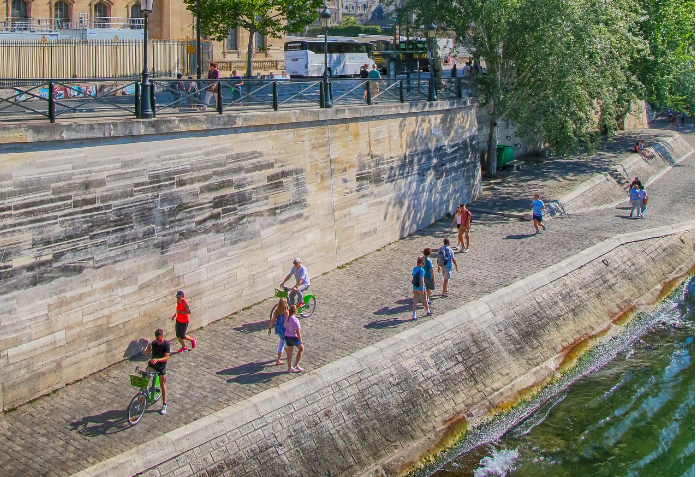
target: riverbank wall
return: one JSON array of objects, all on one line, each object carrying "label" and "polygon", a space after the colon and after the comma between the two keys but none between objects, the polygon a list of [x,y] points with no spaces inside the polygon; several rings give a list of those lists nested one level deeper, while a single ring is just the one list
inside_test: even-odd
[{"label": "riverbank wall", "polygon": [[618,236],[600,243],[557,264],[448,313],[199,420],[141,446],[76,474],[80,477],[180,475],[202,477],[233,476],[401,476],[424,455],[439,448],[437,436],[514,404],[522,393],[551,378],[576,347],[588,339],[608,331],[641,298],[654,293],[664,283],[688,273],[694,266],[694,226],[692,222]]},{"label": "riverbank wall", "polygon": [[481,188],[475,107],[466,101],[443,101],[326,109],[169,117],[146,121],[129,120],[85,123],[0,125],[0,300],[4,306],[0,322],[0,409],[9,409],[140,352],[155,328],[171,326],[176,291],[184,288],[197,326],[203,326],[273,295],[273,289],[291,269],[293,257],[299,256],[315,277],[433,223],[462,202],[474,200]]}]

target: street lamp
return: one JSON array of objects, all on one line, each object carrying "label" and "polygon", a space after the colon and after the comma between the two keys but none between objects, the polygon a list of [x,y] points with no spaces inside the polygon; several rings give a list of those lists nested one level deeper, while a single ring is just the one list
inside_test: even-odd
[{"label": "street lamp", "polygon": [[140,102],[140,119],[150,119],[154,117],[154,112],[152,108],[151,97],[151,88],[152,86],[149,81],[148,62],[148,17],[153,8],[153,0],[140,0],[141,10],[144,16],[144,52],[143,54],[144,62],[140,92],[141,93]]},{"label": "street lamp", "polygon": [[415,23],[415,14],[412,12],[408,12],[406,19],[406,51],[405,55],[406,67],[407,89],[410,93],[411,86],[410,79],[411,59],[411,55],[410,36],[409,38],[410,30],[410,26]]},{"label": "street lamp", "polygon": [[202,61],[201,40],[200,10],[200,0],[196,0],[196,57],[197,79],[201,79],[202,75],[201,66]]},{"label": "street lamp", "polygon": [[397,29],[397,18],[395,15],[392,19],[394,35],[393,48],[392,54],[393,60],[393,64],[394,78],[396,78],[396,72],[397,52],[398,48]]},{"label": "street lamp", "polygon": [[435,45],[436,25],[432,22],[427,28],[427,35],[429,39],[430,47],[430,54],[429,71],[430,75],[429,88],[429,101],[437,101],[437,93],[435,79]]},{"label": "street lamp", "polygon": [[326,6],[320,14],[321,25],[324,29],[324,55],[325,65],[323,81],[324,85],[324,107],[328,108],[332,107],[330,91],[329,90],[329,83],[328,78],[329,78],[328,55],[328,29],[332,15]]}]

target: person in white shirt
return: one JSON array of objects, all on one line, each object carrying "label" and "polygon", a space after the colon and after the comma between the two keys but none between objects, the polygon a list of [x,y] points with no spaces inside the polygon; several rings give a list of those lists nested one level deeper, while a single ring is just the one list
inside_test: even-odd
[{"label": "person in white shirt", "polygon": [[297,294],[299,300],[296,305],[300,306],[304,304],[302,292],[306,291],[310,286],[310,281],[307,268],[302,265],[299,257],[293,260],[293,267],[280,285],[282,288],[287,280],[289,280],[291,276],[294,276],[296,280],[296,284],[292,288],[289,298],[289,304],[296,304],[294,298]]}]

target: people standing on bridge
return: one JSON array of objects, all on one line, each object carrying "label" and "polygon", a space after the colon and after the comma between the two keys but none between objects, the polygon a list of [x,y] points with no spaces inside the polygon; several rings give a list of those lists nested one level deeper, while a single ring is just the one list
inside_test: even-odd
[{"label": "people standing on bridge", "polygon": [[167,411],[166,369],[166,365],[170,354],[170,342],[164,339],[164,331],[158,328],[155,332],[155,340],[149,343],[144,352],[145,356],[151,356],[146,369],[147,372],[154,372],[158,374],[160,378],[160,384],[162,392],[163,403],[160,412],[161,415],[165,415]]},{"label": "people standing on bridge", "polygon": [[535,229],[535,233],[540,232],[538,228],[540,224],[544,231],[546,226],[542,223],[543,219],[543,213],[546,208],[538,193],[534,194],[534,199],[531,204],[532,208],[532,212],[533,224]]},{"label": "people standing on bridge", "polygon": [[234,81],[231,82],[232,92],[232,102],[241,102],[242,92],[243,78],[239,76],[237,70],[233,69],[231,74],[230,79]]},{"label": "people standing on bridge", "polygon": [[[209,104],[211,98],[216,97],[216,106],[217,104],[217,94],[218,85],[217,81],[214,82],[210,81],[206,84],[205,95],[202,110],[206,111]],[[207,75],[208,80],[220,80],[220,73],[215,62],[211,62],[209,67],[208,76]]]},{"label": "people standing on bridge", "polygon": [[456,79],[458,75],[457,67],[456,63],[455,63],[451,70],[451,78],[455,78]]},{"label": "people standing on bridge", "polygon": [[437,261],[438,267],[438,272],[443,273],[443,286],[442,297],[447,297],[449,293],[449,281],[451,277],[453,264],[455,271],[458,271],[458,266],[453,251],[450,247],[450,240],[446,237],[443,241],[443,246],[438,251],[438,257]]},{"label": "people standing on bridge", "polygon": [[[299,307],[304,306],[303,296],[302,292],[307,290],[310,286],[310,281],[307,268],[302,265],[299,256],[293,260],[293,266],[291,270],[280,285],[282,289],[286,281],[290,279],[291,276],[294,276],[296,280],[296,284],[293,286],[289,295],[289,303],[295,304]],[[296,301],[295,299],[296,294],[298,299]]]},{"label": "people standing on bridge", "polygon": [[646,210],[647,210],[648,198],[647,192],[645,188],[641,187],[640,188],[638,193],[638,197],[640,208],[640,213],[639,217],[644,218]]},{"label": "people standing on bridge", "polygon": [[373,64],[372,69],[368,74],[368,78],[370,82],[371,94],[372,103],[379,94],[379,83],[384,81],[381,79],[381,75],[378,69],[376,64]]},{"label": "people standing on bridge", "polygon": [[[369,76],[369,66],[368,64],[364,64],[360,69],[360,79],[363,80],[367,80]],[[365,81],[364,91],[363,98],[364,101],[367,102],[367,92],[369,88],[369,81]]]},{"label": "people standing on bridge", "polygon": [[412,275],[413,296],[412,319],[417,321],[417,314],[416,312],[419,299],[423,304],[426,311],[426,316],[433,314],[429,308],[428,300],[426,296],[425,281],[424,279],[425,275],[424,264],[425,266],[425,257],[418,257],[416,266],[413,268]]},{"label": "people standing on bridge", "polygon": [[279,337],[280,341],[278,347],[276,365],[280,365],[284,364],[282,360],[282,354],[285,347],[285,319],[289,316],[287,300],[285,298],[281,298],[273,312],[268,331],[269,336],[271,333],[271,329],[274,328],[276,333]]},{"label": "people standing on bridge", "polygon": [[175,328],[176,336],[181,346],[181,348],[176,352],[179,353],[190,350],[185,345],[184,339],[190,341],[192,350],[196,347],[196,339],[187,335],[187,329],[189,324],[190,308],[186,299],[185,299],[183,290],[179,290],[176,294],[177,303],[176,308],[176,313],[172,316],[172,320],[176,319]]},{"label": "people standing on bridge", "polygon": [[[302,357],[304,351],[304,347],[302,342],[300,322],[296,316],[297,308],[295,305],[291,305],[288,311],[288,315],[285,321],[285,343],[287,351],[287,358],[288,372],[302,372],[303,370],[299,365],[300,358]],[[297,347],[297,354],[295,360],[294,366],[292,366],[292,360],[294,347]]]},{"label": "people standing on bridge", "polygon": [[640,191],[641,186],[637,184],[632,184],[630,191],[630,202],[631,208],[630,212],[629,217],[633,217],[634,210],[636,212],[636,216],[640,217],[641,210]]},{"label": "people standing on bridge", "polygon": [[177,79],[171,82],[170,87],[171,90],[175,99],[175,103],[178,108],[181,108],[184,103],[186,88],[183,79],[182,73],[177,73]]}]

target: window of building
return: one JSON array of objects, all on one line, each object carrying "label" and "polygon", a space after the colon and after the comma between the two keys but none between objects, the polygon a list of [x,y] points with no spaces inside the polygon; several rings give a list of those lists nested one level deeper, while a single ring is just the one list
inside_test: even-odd
[{"label": "window of building", "polygon": [[100,2],[95,4],[94,5],[94,15],[95,19],[107,18],[109,16],[108,13],[108,6],[104,3]]},{"label": "window of building", "polygon": [[266,47],[265,36],[259,33],[260,32],[255,32],[254,37],[255,46],[256,50],[260,50],[265,48]]},{"label": "window of building", "polygon": [[237,35],[237,28],[235,28],[231,30],[227,38],[227,42],[226,46],[228,50],[237,50],[238,48]]},{"label": "window of building", "polygon": [[23,0],[12,0],[11,5],[11,15],[12,19],[19,20],[28,19],[28,3]]},{"label": "window of building", "polygon": [[54,17],[56,28],[60,29],[69,27],[70,19],[70,7],[68,3],[64,1],[60,0],[54,4]]},{"label": "window of building", "polygon": [[141,9],[140,4],[133,4],[130,8],[130,18],[138,19],[139,18],[143,18],[143,17]]}]

